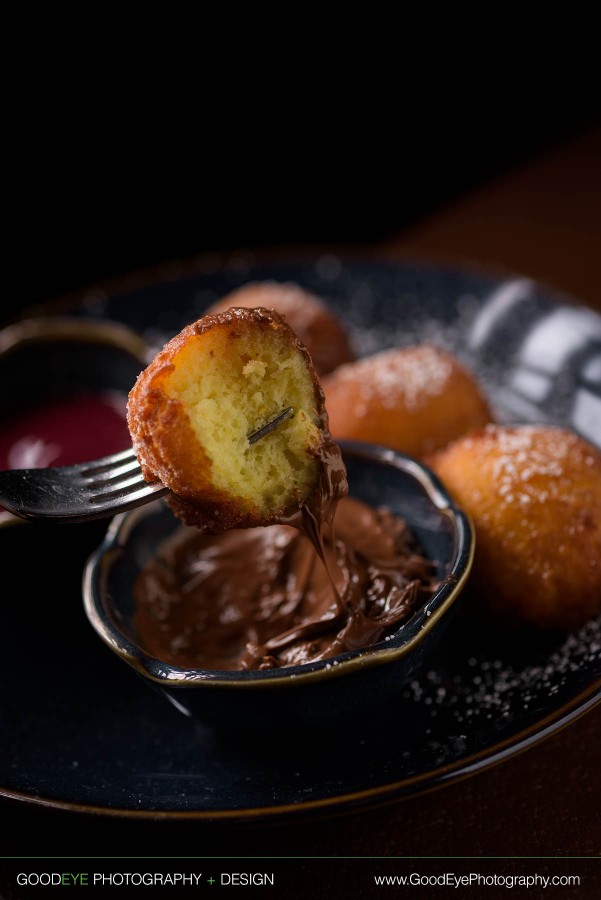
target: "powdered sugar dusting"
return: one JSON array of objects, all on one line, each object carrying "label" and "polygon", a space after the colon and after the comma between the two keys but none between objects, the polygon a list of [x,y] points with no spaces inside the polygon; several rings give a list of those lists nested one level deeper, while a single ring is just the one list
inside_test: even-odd
[{"label": "powdered sugar dusting", "polygon": [[457,672],[454,666],[448,671],[443,666],[424,672],[407,686],[403,694],[405,700],[430,707],[430,716],[444,708],[446,716],[454,720],[454,725],[460,732],[468,726],[475,727],[478,721],[486,722],[521,718],[522,714],[539,707],[548,708],[550,698],[555,698],[558,708],[561,704],[563,690],[570,690],[572,681],[579,673],[601,675],[601,616],[584,624],[579,631],[569,634],[562,643],[545,656],[532,648],[533,661],[522,666],[516,661],[508,661],[505,653],[497,656],[480,651],[468,658],[467,663]]},{"label": "powdered sugar dusting", "polygon": [[490,482],[495,488],[498,498],[503,505],[519,503],[525,506],[567,496],[573,486],[573,472],[580,469],[572,463],[583,463],[588,468],[600,463],[591,452],[586,452],[580,439],[574,434],[564,429],[524,425],[515,429],[502,428],[490,424],[478,438],[466,437],[463,445],[470,449],[477,443],[480,460],[491,460]]},{"label": "powdered sugar dusting", "polygon": [[337,369],[335,379],[339,382],[351,382],[359,386],[359,401],[358,412],[367,411],[370,403],[376,401],[384,407],[393,409],[401,403],[409,410],[416,411],[430,399],[444,392],[454,371],[454,363],[444,352],[430,345],[388,350]]}]

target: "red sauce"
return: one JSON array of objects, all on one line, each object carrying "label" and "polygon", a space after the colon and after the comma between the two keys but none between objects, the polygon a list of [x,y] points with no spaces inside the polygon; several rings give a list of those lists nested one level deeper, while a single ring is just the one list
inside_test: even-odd
[{"label": "red sauce", "polygon": [[27,408],[6,418],[0,425],[0,469],[39,468],[72,464],[103,456],[132,446],[126,420],[126,394],[118,391],[94,392],[88,391],[49,400],[43,405]]}]

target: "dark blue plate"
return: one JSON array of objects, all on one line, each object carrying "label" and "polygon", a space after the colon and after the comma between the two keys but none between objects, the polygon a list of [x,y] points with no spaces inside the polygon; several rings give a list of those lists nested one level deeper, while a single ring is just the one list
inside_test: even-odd
[{"label": "dark blue plate", "polygon": [[[88,624],[81,602],[80,578],[86,559],[101,541],[107,525],[99,522],[76,526],[31,526],[2,531],[3,563],[17,569],[17,586],[3,589],[3,623],[0,645],[6,677],[0,703],[0,795],[50,806],[125,816],[167,816],[229,821],[326,811],[412,794],[466,775],[508,757],[577,717],[601,699],[601,621],[596,619],[572,636],[530,636],[522,641],[456,616],[435,654],[388,708],[295,738],[283,733],[279,741],[229,739],[172,709],[104,646]],[[79,315],[114,319],[135,328],[154,348],[203,311],[212,301],[243,281],[268,278],[297,281],[325,297],[348,323],[359,353],[427,339],[449,348],[476,370],[501,420],[553,423],[571,427],[601,447],[601,317],[525,279],[417,265],[385,266],[345,262],[328,255],[310,263],[253,268],[245,258],[226,261],[213,272],[189,270],[110,293],[92,289],[82,300]]]}]

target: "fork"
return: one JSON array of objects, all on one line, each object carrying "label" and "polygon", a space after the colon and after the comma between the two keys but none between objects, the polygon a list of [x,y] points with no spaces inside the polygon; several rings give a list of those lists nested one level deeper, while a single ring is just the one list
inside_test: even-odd
[{"label": "fork", "polygon": [[110,516],[146,503],[167,493],[168,489],[161,482],[149,483],[144,480],[139,463],[132,448],[81,464],[42,469],[9,470],[0,472],[0,505],[10,512],[22,518],[61,522],[83,521]]},{"label": "fork", "polygon": [[[165,495],[170,490],[160,482],[148,483],[144,479],[140,465],[132,448],[91,461],[69,466],[0,471],[0,507],[23,519],[68,523],[107,517],[132,509]],[[251,446],[274,430],[285,420],[294,416],[294,409],[288,407],[247,437]]]}]

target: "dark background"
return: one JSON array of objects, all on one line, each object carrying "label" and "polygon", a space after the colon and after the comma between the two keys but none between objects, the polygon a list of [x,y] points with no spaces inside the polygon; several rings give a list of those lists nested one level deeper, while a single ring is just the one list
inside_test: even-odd
[{"label": "dark background", "polygon": [[596,111],[582,100],[546,98],[546,106],[536,98],[514,96],[503,101],[466,107],[453,103],[446,110],[422,108],[418,114],[399,106],[394,117],[377,115],[331,122],[328,130],[306,118],[273,123],[258,116],[221,131],[217,123],[199,132],[178,121],[167,123],[172,143],[155,143],[161,122],[123,128],[108,118],[71,121],[67,127],[50,119],[29,125],[25,135],[19,132],[10,144],[11,160],[5,175],[10,200],[4,209],[11,287],[2,300],[1,321],[29,307],[134,270],[214,251],[278,249],[284,254],[290,246],[366,248],[404,230],[438,208],[596,123]]},{"label": "dark background", "polygon": [[[266,127],[266,110],[254,110],[254,121],[224,132],[212,119],[200,134],[159,110],[150,123],[134,118],[125,132],[104,108],[94,107],[84,129],[78,120],[65,132],[50,103],[45,122],[32,117],[27,133],[8,133],[13,159],[2,171],[10,202],[2,204],[11,288],[2,294],[0,319],[30,305],[136,269],[213,250],[273,247],[343,245],[352,251],[412,228],[429,214],[584,131],[599,119],[577,91],[560,92],[546,86],[544,104],[539,96],[494,98],[466,107],[464,94],[455,96],[443,115],[439,108],[407,112],[405,90],[388,110],[337,118],[330,131],[316,125],[311,110],[283,110],[290,126]],[[426,852],[459,856],[566,854],[573,857],[561,871],[577,871],[574,860],[599,845],[599,767],[588,749],[598,745],[600,722],[596,710],[544,743],[474,778],[384,809],[358,811],[338,820],[247,828],[201,828],[195,823],[137,823],[81,818],[7,801],[2,808],[4,853],[133,853],[132,839],[153,852],[258,855],[275,852],[302,854],[420,855]],[[550,230],[542,228],[549,209],[543,202],[518,230],[513,216],[482,236],[479,260],[514,264],[516,242],[524,245],[524,272],[549,277],[555,274],[549,260],[564,260],[567,274],[558,284],[577,294],[579,266],[586,269],[581,296],[599,301],[598,213],[589,216],[591,199],[573,204],[578,218],[571,235],[553,211],[575,185],[586,192],[594,166],[584,167],[581,181],[567,175],[550,208]],[[457,246],[471,249],[485,203],[467,221]],[[556,165],[528,183],[546,194],[550,172],[566,171]],[[166,128],[174,143],[166,150],[153,144],[157,132]],[[506,211],[521,213],[534,198],[516,201],[515,188]],[[496,253],[491,231],[510,242],[509,250]],[[206,112],[201,102],[189,111],[196,123]],[[590,223],[592,240],[580,240]],[[451,216],[454,229],[462,215]],[[541,70],[548,84],[549,66]]]}]

